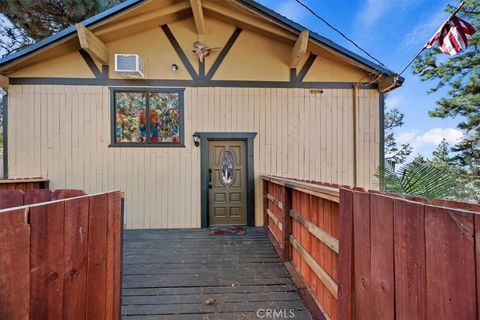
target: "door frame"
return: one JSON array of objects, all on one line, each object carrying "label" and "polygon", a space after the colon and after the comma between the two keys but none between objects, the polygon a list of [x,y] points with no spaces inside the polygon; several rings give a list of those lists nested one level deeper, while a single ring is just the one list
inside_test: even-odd
[{"label": "door frame", "polygon": [[209,225],[208,212],[208,180],[209,158],[209,141],[228,141],[237,140],[246,142],[246,155],[247,161],[246,165],[247,177],[247,186],[246,190],[247,194],[247,202],[246,206],[247,212],[247,226],[254,226],[255,217],[254,188],[254,139],[258,133],[255,132],[195,132],[192,136],[200,138],[201,168],[201,227],[206,229]]}]

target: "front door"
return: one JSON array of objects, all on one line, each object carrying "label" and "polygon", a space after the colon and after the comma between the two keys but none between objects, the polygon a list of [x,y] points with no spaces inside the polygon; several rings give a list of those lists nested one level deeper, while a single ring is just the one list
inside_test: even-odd
[{"label": "front door", "polygon": [[209,201],[208,205],[209,211],[209,225],[245,225],[247,222],[246,201],[247,203],[246,186],[247,182],[246,157],[246,141],[209,141],[209,166],[208,179]]}]

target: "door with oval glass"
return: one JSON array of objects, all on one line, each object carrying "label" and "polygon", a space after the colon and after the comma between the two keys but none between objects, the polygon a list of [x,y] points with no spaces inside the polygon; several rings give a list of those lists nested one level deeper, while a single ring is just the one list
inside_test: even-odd
[{"label": "door with oval glass", "polygon": [[209,141],[209,170],[208,175],[209,201],[208,205],[209,209],[209,225],[243,225],[247,223],[246,204],[247,200],[246,191],[247,174],[246,169],[246,145],[245,141]]}]

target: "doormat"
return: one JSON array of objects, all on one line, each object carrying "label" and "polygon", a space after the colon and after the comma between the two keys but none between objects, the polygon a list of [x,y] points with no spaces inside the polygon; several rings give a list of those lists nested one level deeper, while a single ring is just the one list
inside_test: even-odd
[{"label": "doormat", "polygon": [[208,233],[208,235],[242,235],[246,234],[246,227],[242,226],[224,226],[220,227],[211,227]]}]

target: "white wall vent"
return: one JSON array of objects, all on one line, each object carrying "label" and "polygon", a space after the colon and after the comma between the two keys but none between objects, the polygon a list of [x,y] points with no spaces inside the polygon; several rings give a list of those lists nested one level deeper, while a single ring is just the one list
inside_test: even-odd
[{"label": "white wall vent", "polygon": [[139,55],[135,54],[115,54],[115,71],[121,73],[123,76],[143,78],[144,76],[144,61]]}]

